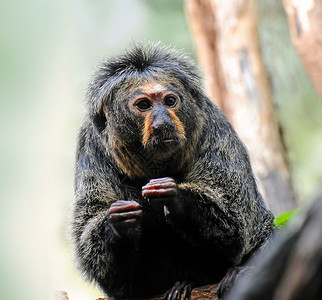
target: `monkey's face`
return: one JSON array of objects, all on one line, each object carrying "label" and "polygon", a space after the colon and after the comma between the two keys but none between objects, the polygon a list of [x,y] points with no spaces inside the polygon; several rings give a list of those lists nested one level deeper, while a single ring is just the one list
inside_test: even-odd
[{"label": "monkey's face", "polygon": [[184,165],[188,164],[193,156],[202,131],[205,117],[202,108],[202,99],[197,97],[174,76],[159,73],[155,76],[146,76],[122,81],[120,86],[116,87],[111,101],[106,101],[103,107],[106,118],[106,128],[101,134],[107,138],[107,150],[115,159],[122,170],[131,178],[140,177],[156,178],[182,169]]},{"label": "monkey's face", "polygon": [[186,140],[184,125],[178,117],[178,112],[182,106],[181,99],[175,88],[170,85],[166,85],[154,82],[149,82],[135,87],[130,95],[128,102],[129,111],[133,114],[140,124],[141,130],[141,137],[144,148],[153,152],[154,156],[160,158],[168,158],[180,149],[184,144]]}]

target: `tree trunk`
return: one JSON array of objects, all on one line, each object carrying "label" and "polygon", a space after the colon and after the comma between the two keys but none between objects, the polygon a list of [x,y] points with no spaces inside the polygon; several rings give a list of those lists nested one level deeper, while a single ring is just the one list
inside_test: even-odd
[{"label": "tree trunk", "polygon": [[283,2],[289,23],[292,40],[302,61],[307,73],[320,97],[322,100],[322,0],[307,0],[303,1],[295,0],[283,0]]},{"label": "tree trunk", "polygon": [[186,7],[187,14],[192,33],[195,39],[198,58],[206,76],[206,86],[209,94],[230,120],[241,138],[246,145],[250,154],[252,165],[262,193],[269,208],[276,214],[294,208],[295,204],[288,165],[279,125],[275,117],[269,81],[261,57],[257,27],[257,15],[256,0],[232,1],[207,0],[186,0]]}]

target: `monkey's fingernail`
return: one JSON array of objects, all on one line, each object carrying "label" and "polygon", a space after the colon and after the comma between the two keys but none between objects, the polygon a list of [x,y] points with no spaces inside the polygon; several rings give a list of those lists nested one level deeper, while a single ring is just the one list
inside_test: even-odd
[{"label": "monkey's fingernail", "polygon": [[167,207],[168,206],[164,206],[164,214],[166,218],[169,214],[170,213]]}]

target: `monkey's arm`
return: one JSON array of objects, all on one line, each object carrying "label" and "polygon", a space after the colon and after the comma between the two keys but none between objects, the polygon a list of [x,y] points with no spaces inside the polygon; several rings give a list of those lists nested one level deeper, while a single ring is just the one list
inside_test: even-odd
[{"label": "monkey's arm", "polygon": [[[260,229],[262,220],[260,220],[265,214],[257,204],[249,205],[250,199],[244,199],[247,195],[240,190],[241,195],[236,195],[234,199],[229,199],[231,195],[216,187],[210,187],[206,184],[182,183],[178,187],[172,178],[162,178],[149,181],[147,185],[143,187],[143,196],[150,198],[153,203],[165,206],[165,217],[187,240],[196,245],[216,245],[216,248],[221,249],[224,255],[231,260],[233,264],[237,264],[250,252],[256,247],[256,242],[254,238],[255,225]],[[254,223],[259,221],[259,226]]]},{"label": "monkey's arm", "polygon": [[134,243],[132,237],[136,234],[142,212],[138,203],[134,201],[117,201],[118,195],[114,188],[106,183],[109,181],[105,178],[86,176],[83,174],[76,191],[76,203],[73,211],[72,236],[73,242],[76,252],[76,256],[79,267],[89,280],[94,280],[113,283],[113,265],[116,264],[122,266],[122,260],[125,262],[131,259],[129,251],[123,250],[133,248],[132,244]]},{"label": "monkey's arm", "polygon": [[[273,225],[273,215],[262,205],[259,193],[255,188],[243,185],[244,184],[237,181],[226,188],[222,188],[208,185],[202,182],[197,184],[191,183],[183,183],[178,185],[178,200],[181,204],[184,211],[182,219],[177,215],[173,215],[173,223],[177,226],[189,237],[197,241],[198,237],[209,243],[214,243],[226,256],[235,265],[240,264],[264,242],[272,231]],[[199,227],[199,233],[195,230]]]}]

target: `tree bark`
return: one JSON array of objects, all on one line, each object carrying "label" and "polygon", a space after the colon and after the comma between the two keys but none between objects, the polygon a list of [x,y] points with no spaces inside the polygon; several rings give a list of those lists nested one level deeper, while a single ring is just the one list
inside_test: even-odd
[{"label": "tree bark", "polygon": [[288,18],[292,40],[295,47],[312,82],[322,101],[322,0],[307,0],[303,1],[299,0],[283,0],[284,7]]},{"label": "tree bark", "polygon": [[257,15],[256,0],[233,0],[229,1],[209,0],[186,0],[186,9],[191,31],[195,39],[197,55],[206,76],[206,87],[210,96],[228,117],[248,149],[255,174],[258,180],[261,191],[269,208],[276,214],[294,208],[295,202],[285,150],[281,135],[280,127],[275,117],[270,86],[259,48],[259,40],[257,30]]},{"label": "tree bark", "polygon": [[[212,300],[218,300],[217,293],[216,294],[217,289],[217,285],[216,284],[212,284],[212,285],[203,286],[203,287],[194,288],[191,293],[190,300],[201,300],[205,299]],[[67,293],[63,291],[59,291],[56,295],[56,300],[68,300],[68,299]],[[163,300],[163,296],[155,296],[157,297],[152,297],[144,300]],[[99,298],[95,300],[108,300],[108,298]],[[66,296],[67,298],[59,298],[60,295]],[[138,300],[138,298],[136,298],[132,300]],[[143,298],[140,299],[143,300]]]}]

